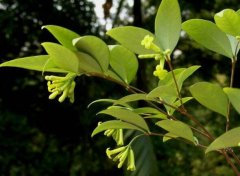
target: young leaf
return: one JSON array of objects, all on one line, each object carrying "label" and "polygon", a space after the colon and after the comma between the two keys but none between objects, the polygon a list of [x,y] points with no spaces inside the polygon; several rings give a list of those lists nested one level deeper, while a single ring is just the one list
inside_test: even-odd
[{"label": "young leaf", "polygon": [[110,47],[110,65],[115,72],[123,79],[125,83],[129,84],[135,77],[137,72],[138,66],[138,62],[136,57],[135,54],[130,51],[122,46],[118,45],[115,45]]},{"label": "young leaf", "polygon": [[183,23],[182,26],[183,30],[185,30],[189,36],[193,38],[194,40],[208,49],[225,56],[232,59],[233,55],[230,42],[229,41],[226,34],[219,29],[215,24],[209,21],[200,19],[192,19],[194,20],[189,20]]},{"label": "young leaf", "polygon": [[[149,54],[154,53],[154,51],[145,49],[145,47],[141,45],[141,42],[144,38],[147,35],[151,36],[155,38],[155,36],[150,32],[144,29],[138,27],[130,26],[126,26],[124,27],[120,27],[114,28],[108,31],[107,34],[108,35],[117,41],[122,45],[127,48],[131,51],[137,54]],[[157,43],[156,38],[154,41],[154,43],[158,44]]]},{"label": "young leaf", "polygon": [[63,27],[58,26],[54,25],[45,25],[47,26],[43,26],[42,29],[47,29],[61,44],[67,48],[74,51],[75,50],[76,52],[76,48],[73,46],[72,41],[74,39],[80,37],[78,34],[70,30]]},{"label": "young leaf", "polygon": [[79,73],[79,69],[78,71],[79,65],[78,58],[74,52],[63,46],[55,43],[46,42],[42,44],[42,45],[48,54],[49,54],[50,58],[51,59],[53,60],[57,67],[58,67],[65,70],[75,73]]},{"label": "young leaf", "polygon": [[158,10],[157,15],[155,21],[155,34],[157,38],[164,50],[168,49],[172,52],[174,49],[178,41],[180,36],[181,26],[181,15],[179,5],[177,0],[162,0],[162,1]]},{"label": "young leaf", "polygon": [[194,143],[194,137],[192,131],[189,126],[184,123],[179,121],[169,120],[163,120],[158,122],[155,124],[164,129],[173,135],[175,135],[179,137],[183,138]]},{"label": "young leaf", "polygon": [[91,137],[92,137],[99,133],[109,129],[131,129],[140,131],[144,132],[146,132],[142,130],[142,129],[135,126],[129,123],[121,121],[122,120],[112,120],[110,121],[104,122],[100,124],[96,127],[92,133]]},{"label": "young leaf", "polygon": [[230,35],[227,35],[228,38],[230,42],[232,50],[232,54],[233,52],[234,56],[238,56],[237,55],[239,51],[240,47],[239,41],[236,39],[237,38]]},{"label": "young leaf", "polygon": [[142,117],[135,113],[129,110],[123,109],[119,109],[113,108],[115,109],[107,109],[99,112],[98,114],[105,114],[110,115],[120,120],[122,120],[126,122],[130,123],[138,127],[143,129],[148,132],[149,132],[149,129],[145,121]]},{"label": "young leaf", "polygon": [[0,63],[0,67],[15,67],[32,70],[40,71],[45,72],[43,71],[50,72],[66,72],[68,71],[58,68],[57,67],[55,64],[50,61],[50,59],[49,55],[40,55],[38,56],[27,57],[15,59],[5,62],[1,64]]},{"label": "young leaf", "polygon": [[224,88],[223,90],[227,95],[230,101],[233,106],[237,111],[239,114],[240,112],[240,89],[234,88]]},{"label": "young leaf", "polygon": [[226,9],[216,14],[215,15],[214,17],[216,25],[224,32],[233,36],[235,36],[235,37],[240,35],[240,15],[239,17],[238,13],[231,9]]},{"label": "young leaf", "polygon": [[208,108],[211,109],[211,110],[223,115],[223,116],[227,117],[227,113],[228,101],[226,94],[223,92],[222,88],[217,85],[211,83],[205,82],[200,82],[195,84],[190,87],[190,91],[192,95],[199,103]]},{"label": "young leaf", "polygon": [[240,142],[240,127],[239,127],[232,129],[223,134],[216,139],[210,144],[205,152],[205,153],[209,153],[208,152],[220,149],[231,147],[238,147]]},{"label": "young leaf", "polygon": [[83,37],[77,38],[73,40],[73,44],[79,51],[84,52],[88,54],[94,58],[98,62],[101,67],[103,72],[105,72],[108,70],[109,62],[109,58],[110,56],[108,46],[105,44],[106,43],[99,38],[94,36],[85,36]]}]

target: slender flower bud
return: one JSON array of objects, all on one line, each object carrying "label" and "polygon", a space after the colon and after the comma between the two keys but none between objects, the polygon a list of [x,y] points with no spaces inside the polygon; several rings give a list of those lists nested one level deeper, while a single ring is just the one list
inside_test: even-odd
[{"label": "slender flower bud", "polygon": [[141,40],[141,45],[142,45],[147,49],[152,50],[156,52],[161,52],[161,50],[157,45],[153,43],[154,37],[150,36],[151,35],[146,35],[142,41]]},{"label": "slender flower bud", "polygon": [[106,151],[106,153],[109,159],[112,159],[112,155],[114,155],[123,151],[126,149],[126,146],[124,146],[119,148],[111,150],[109,149],[111,148],[107,148]]},{"label": "slender flower bud", "polygon": [[130,153],[128,159],[128,165],[127,170],[134,171],[136,170],[135,162],[134,153],[132,149],[130,149]]}]

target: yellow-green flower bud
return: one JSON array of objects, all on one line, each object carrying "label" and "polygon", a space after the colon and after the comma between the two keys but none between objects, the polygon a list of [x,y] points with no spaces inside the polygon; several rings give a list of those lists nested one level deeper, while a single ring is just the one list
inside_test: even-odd
[{"label": "yellow-green flower bud", "polygon": [[127,170],[134,171],[136,170],[135,162],[134,153],[132,149],[130,149],[130,153],[128,157],[128,165]]},{"label": "yellow-green flower bud", "polygon": [[142,41],[141,42],[141,46],[142,44],[145,48],[150,50],[150,49],[156,52],[160,52],[161,50],[158,46],[153,43],[154,37],[149,35],[146,35]]},{"label": "yellow-green flower bud", "polygon": [[112,155],[114,155],[123,151],[126,149],[126,146],[124,146],[119,148],[111,150],[109,149],[111,148],[107,148],[106,151],[106,153],[109,159],[112,159]]}]

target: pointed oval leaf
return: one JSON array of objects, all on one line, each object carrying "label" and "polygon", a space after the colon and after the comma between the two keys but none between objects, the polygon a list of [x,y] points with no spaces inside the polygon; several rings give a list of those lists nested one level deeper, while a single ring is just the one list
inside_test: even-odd
[{"label": "pointed oval leaf", "polygon": [[213,141],[208,147],[205,152],[206,153],[210,152],[211,151],[217,150],[230,147],[238,147],[240,142],[240,127],[239,127],[232,129],[223,134]]},{"label": "pointed oval leaf", "polygon": [[228,39],[226,34],[219,29],[215,24],[209,21],[200,19],[192,19],[194,20],[189,20],[183,23],[182,26],[183,30],[185,30],[190,37],[194,39],[194,40],[208,49],[232,59],[233,55],[231,45]]},{"label": "pointed oval leaf", "polygon": [[185,139],[194,143],[194,138],[193,133],[189,126],[184,123],[179,121],[169,120],[163,120],[158,122],[155,124],[172,134]]},{"label": "pointed oval leaf", "polygon": [[143,100],[150,100],[150,97],[149,99],[145,96],[147,96],[147,94],[137,93],[135,94],[131,94],[123,97],[119,99],[114,103],[115,105],[118,104],[127,103],[135,101]]},{"label": "pointed oval leaf", "polygon": [[227,95],[231,103],[238,113],[240,114],[240,89],[234,88],[225,88],[223,89],[224,91]]},{"label": "pointed oval leaf", "polygon": [[138,62],[136,57],[135,54],[130,51],[124,47],[119,45],[115,45],[110,47],[110,65],[115,72],[122,78],[125,83],[129,84],[135,77],[137,72],[138,66]]},{"label": "pointed oval leaf", "polygon": [[76,33],[66,28],[60,26],[52,25],[45,25],[47,26],[43,26],[42,29],[47,29],[61,44],[67,48],[71,50],[75,50],[76,52],[76,48],[73,46],[72,41],[74,39],[79,37],[81,36]]},{"label": "pointed oval leaf", "polygon": [[163,137],[163,142],[166,142],[170,140],[178,137],[178,136],[175,135],[170,133],[166,133]]},{"label": "pointed oval leaf", "polygon": [[39,71],[45,72],[43,71],[50,72],[66,72],[68,71],[59,68],[54,64],[51,61],[50,63],[50,59],[49,55],[38,55],[40,56],[35,56],[20,58],[15,59],[5,62],[1,64],[0,63],[0,67],[15,67],[32,70]]},{"label": "pointed oval leaf", "polygon": [[222,31],[235,37],[240,35],[240,15],[239,17],[238,13],[231,9],[225,9],[220,12],[216,14],[215,13],[214,19],[216,24]]},{"label": "pointed oval leaf", "polygon": [[199,103],[213,111],[223,115],[223,116],[227,117],[227,113],[228,101],[226,94],[225,94],[220,86],[211,83],[205,82],[200,82],[195,84],[190,87],[190,91],[192,95]]},{"label": "pointed oval leaf", "polygon": [[[147,35],[151,36],[155,38],[156,37],[151,32],[142,28],[131,26],[123,26],[125,27],[120,27],[114,28],[108,31],[107,34],[108,35],[117,41],[122,45],[131,51],[137,54],[148,54],[155,53],[151,50],[144,49],[146,48],[140,44],[142,43],[141,42],[144,38]],[[154,42],[157,43],[155,39]]]},{"label": "pointed oval leaf", "polygon": [[168,85],[159,86],[147,94],[147,97],[151,98],[155,98],[162,97],[160,98],[165,99],[165,97],[172,97],[176,98],[178,97],[176,87],[173,83]]},{"label": "pointed oval leaf", "polygon": [[142,117],[135,113],[129,110],[123,109],[119,109],[113,108],[115,109],[107,109],[99,112],[99,114],[105,114],[110,115],[116,118],[132,124],[148,132],[149,132],[149,129],[145,121]]},{"label": "pointed oval leaf", "polygon": [[105,72],[108,70],[109,62],[109,58],[110,56],[108,46],[105,44],[106,43],[99,38],[94,36],[85,36],[83,37],[77,38],[73,40],[73,44],[78,50],[86,53],[93,57],[98,62],[101,67],[103,72]]},{"label": "pointed oval leaf", "polygon": [[180,36],[181,26],[181,17],[180,8],[177,0],[162,0],[162,1],[158,10],[157,15],[155,21],[155,34],[160,44],[164,50],[168,49],[172,52],[174,49],[178,41]]},{"label": "pointed oval leaf", "polygon": [[61,45],[55,43],[47,42],[46,42],[42,44],[42,45],[48,54],[49,54],[50,58],[51,59],[53,60],[57,67],[58,67],[65,70],[75,73],[79,73],[78,67],[79,69],[79,63],[78,58],[74,52],[67,48]]},{"label": "pointed oval leaf", "polygon": [[129,123],[121,121],[122,120],[112,120],[110,121],[104,122],[98,125],[94,130],[91,135],[91,137],[92,137],[99,133],[109,129],[131,129],[140,131],[145,132],[142,129],[135,126]]}]

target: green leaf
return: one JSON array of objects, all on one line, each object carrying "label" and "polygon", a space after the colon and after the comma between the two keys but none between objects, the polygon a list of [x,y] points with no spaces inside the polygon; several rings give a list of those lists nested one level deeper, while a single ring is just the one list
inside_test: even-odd
[{"label": "green leaf", "polygon": [[43,71],[50,72],[67,72],[67,71],[56,67],[50,60],[50,59],[49,55],[41,55],[37,56],[34,56],[21,58],[15,59],[5,62],[1,64],[0,63],[0,67],[15,67],[32,70],[40,71],[45,72]]},{"label": "green leaf", "polygon": [[136,57],[135,54],[130,51],[122,46],[118,45],[115,45],[110,47],[110,65],[115,72],[123,79],[125,83],[129,84],[135,77],[137,72],[138,66],[138,62]]},{"label": "green leaf", "polygon": [[121,82],[125,82],[120,78],[120,76],[115,73],[112,69],[113,68],[109,68],[106,74],[107,75],[112,78]]},{"label": "green leaf", "polygon": [[181,26],[181,14],[178,2],[177,0],[162,0],[162,1],[158,10],[157,15],[155,21],[155,34],[160,44],[164,50],[168,49],[172,52],[174,49],[178,41],[180,36]]},{"label": "green leaf", "polygon": [[240,46],[239,41],[236,39],[237,38],[230,35],[227,35],[228,38],[230,42],[232,50],[232,52],[236,57],[238,53],[239,52]]},{"label": "green leaf", "polygon": [[223,90],[227,95],[231,103],[238,113],[240,114],[240,89],[234,88],[224,88]]},{"label": "green leaf", "polygon": [[84,72],[96,72],[101,73],[102,71],[100,66],[94,58],[87,54],[82,52],[78,52],[79,51],[75,52],[75,53],[78,58],[79,66],[79,70],[82,70]]},{"label": "green leaf", "polygon": [[54,43],[46,42],[42,44],[42,45],[46,51],[49,55],[50,57],[56,65],[58,67],[67,71],[69,71],[75,73],[79,73],[78,66],[79,68],[79,63],[77,55],[74,52],[67,48],[61,45]]},{"label": "green leaf", "polygon": [[240,35],[240,15],[239,17],[238,13],[231,9],[225,9],[220,12],[216,14],[215,13],[214,19],[216,24],[222,31],[235,37]]},{"label": "green leaf", "polygon": [[208,49],[225,56],[231,58],[233,57],[233,55],[230,42],[229,41],[226,34],[219,29],[215,24],[209,21],[200,19],[192,19],[194,20],[189,20],[185,22],[182,24],[182,28],[187,32],[189,36],[193,38],[194,40]]},{"label": "green leaf", "polygon": [[149,129],[145,121],[142,117],[135,113],[129,110],[123,109],[119,109],[113,108],[115,109],[107,109],[99,112],[98,114],[105,114],[110,115],[116,118],[132,124],[138,127],[143,129],[148,132],[149,132]]},{"label": "green leaf", "polygon": [[81,36],[76,33],[70,30],[63,27],[58,26],[54,25],[45,25],[47,26],[43,26],[42,29],[47,29],[61,44],[67,48],[71,50],[75,50],[76,52],[76,48],[73,46],[72,41],[74,39],[79,37]]},{"label": "green leaf", "polygon": [[192,131],[189,126],[184,123],[179,121],[169,120],[163,120],[158,122],[155,124],[172,134],[185,139],[190,141],[194,143],[194,137]]},{"label": "green leaf", "polygon": [[135,101],[144,100],[151,100],[149,97],[149,99],[145,96],[147,96],[147,94],[137,93],[135,94],[131,94],[123,97],[119,99],[114,103],[115,105],[118,104],[127,103]]},{"label": "green leaf", "polygon": [[[174,109],[168,106],[166,106],[166,108],[168,112],[169,115],[173,115],[173,113],[177,110],[175,109]],[[182,103],[184,104],[193,99],[193,97],[185,97],[183,98],[182,99]],[[177,101],[173,103],[173,106],[178,108],[179,107],[181,106],[181,101],[179,100],[177,100]]]},{"label": "green leaf", "polygon": [[[148,136],[142,136],[139,139],[134,141],[131,146],[134,152],[135,156],[136,170],[132,172],[126,171],[124,174],[124,176],[156,176],[160,175],[158,168],[156,157],[155,151],[154,150],[153,143],[150,137]],[[128,141],[135,137],[135,136],[140,134],[140,132],[131,130],[128,130],[124,136],[126,141]]]},{"label": "green leaf", "polygon": [[73,44],[78,50],[86,53],[93,57],[98,63],[101,67],[103,72],[105,72],[108,70],[109,62],[110,55],[108,47],[105,43],[105,42],[100,39],[100,38],[93,36],[86,36],[78,38],[77,38],[73,40]]},{"label": "green leaf", "polygon": [[192,95],[199,103],[208,108],[211,110],[223,115],[223,116],[227,117],[227,113],[228,101],[226,94],[225,94],[220,86],[211,83],[205,82],[200,82],[195,84],[190,87],[190,91]]},{"label": "green leaf", "polygon": [[178,97],[176,87],[173,83],[168,85],[159,86],[147,94],[147,97],[152,98],[156,98],[160,97],[164,100],[167,97],[172,97],[176,98]]},{"label": "green leaf", "polygon": [[134,110],[132,111],[140,115],[143,115],[144,118],[154,118],[163,119],[167,119],[167,115],[161,112],[154,108],[150,107],[144,107],[140,108],[132,109]]},{"label": "green leaf", "polygon": [[238,147],[240,142],[240,127],[239,127],[232,129],[226,132],[213,141],[208,147],[205,152],[205,153],[209,153],[208,152],[220,149],[231,147]]},{"label": "green leaf", "polygon": [[96,100],[90,103],[87,107],[88,108],[94,104],[97,103],[101,102],[105,102],[113,104],[116,100],[112,99],[98,99],[100,100]]},{"label": "green leaf", "polygon": [[[144,38],[147,35],[151,36],[155,38],[155,35],[150,32],[144,29],[137,27],[130,26],[126,26],[124,27],[120,27],[114,28],[108,31],[107,34],[108,35],[117,41],[122,45],[131,51],[137,54],[149,54],[154,53],[154,51],[145,49],[145,47],[141,45],[141,42]],[[153,42],[157,43],[156,38]]]},{"label": "green leaf", "polygon": [[99,124],[94,130],[92,133],[91,137],[92,137],[99,133],[109,129],[132,129],[144,132],[142,129],[135,126],[129,123],[121,121],[122,120],[113,120],[105,122]]},{"label": "green leaf", "polygon": [[170,140],[178,137],[178,136],[175,135],[170,133],[166,133],[163,137],[163,142],[166,142]]}]

